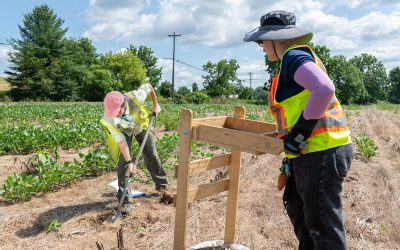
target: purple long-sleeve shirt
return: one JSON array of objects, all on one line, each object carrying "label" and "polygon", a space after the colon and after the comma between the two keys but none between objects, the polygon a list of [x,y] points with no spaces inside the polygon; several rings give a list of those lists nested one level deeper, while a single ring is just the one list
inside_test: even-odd
[{"label": "purple long-sleeve shirt", "polygon": [[317,119],[321,118],[321,117],[328,106],[335,92],[335,88],[333,83],[326,73],[313,62],[307,62],[302,65],[296,70],[294,75],[294,79],[297,83],[310,91],[310,96],[306,105],[303,115],[306,120],[313,119]]}]

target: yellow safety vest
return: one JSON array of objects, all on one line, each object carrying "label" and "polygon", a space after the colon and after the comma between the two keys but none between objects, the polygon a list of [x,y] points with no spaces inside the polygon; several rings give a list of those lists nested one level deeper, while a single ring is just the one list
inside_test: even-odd
[{"label": "yellow safety vest", "polygon": [[[345,145],[351,142],[350,133],[348,129],[346,119],[340,104],[334,94],[329,105],[321,118],[316,125],[311,135],[307,140],[307,153],[316,152],[339,146]],[[275,95],[278,87],[282,61],[279,68],[272,80],[268,103],[270,113],[272,114],[276,122],[276,137],[281,138],[289,133],[304,110],[310,94],[310,91],[306,89],[295,95],[280,102],[276,102]],[[309,46],[305,45],[295,45],[288,48],[285,52],[283,56],[290,50],[298,48],[305,48],[309,50],[313,57],[316,64],[326,73],[326,70],[322,62],[315,54]],[[289,154],[285,154],[289,158],[295,158],[296,156]]]},{"label": "yellow safety vest", "polygon": [[[148,129],[150,113],[149,112],[145,105],[139,102],[134,95],[130,93],[123,94],[127,96],[128,106],[131,114],[135,120],[134,123],[139,123],[144,130]],[[109,148],[111,158],[116,165],[118,163],[120,155],[120,151],[118,143],[114,140],[110,132],[110,131],[114,131],[122,136],[124,134],[114,125],[101,118],[100,123],[105,126],[106,138],[106,143]]]}]

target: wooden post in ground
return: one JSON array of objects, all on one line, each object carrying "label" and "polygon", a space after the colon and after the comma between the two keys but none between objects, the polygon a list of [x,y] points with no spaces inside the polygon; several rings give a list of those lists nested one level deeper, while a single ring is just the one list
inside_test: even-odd
[{"label": "wooden post in ground", "polygon": [[187,220],[188,198],[188,186],[189,174],[188,170],[190,162],[191,147],[192,137],[192,125],[193,115],[191,110],[183,109],[181,113],[179,132],[179,144],[178,167],[177,192],[176,203],[175,225],[174,242],[174,250],[181,250],[185,249],[186,237],[186,224]]},{"label": "wooden post in ground", "polygon": [[[224,244],[235,244],[235,238],[237,222],[237,216],[238,202],[240,182],[241,161],[242,157],[242,151],[232,150],[231,155],[230,165],[229,172],[229,184],[227,205],[226,220],[225,227]],[[245,111],[244,107],[240,106],[235,106],[234,115],[235,118],[245,118]]]}]

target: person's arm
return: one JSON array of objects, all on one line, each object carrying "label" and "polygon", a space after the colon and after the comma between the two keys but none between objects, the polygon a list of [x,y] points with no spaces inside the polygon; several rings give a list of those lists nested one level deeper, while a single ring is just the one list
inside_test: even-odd
[{"label": "person's arm", "polygon": [[136,167],[132,161],[129,150],[129,147],[126,141],[127,140],[123,140],[119,142],[118,145],[122,155],[123,155],[124,159],[127,164],[127,166],[131,174],[137,174],[137,170]]},{"label": "person's arm", "polygon": [[120,150],[122,155],[123,155],[125,162],[127,162],[131,161],[131,158],[128,145],[126,141],[127,140],[123,140],[118,143],[119,147]]},{"label": "person's arm", "polygon": [[310,96],[306,105],[303,115],[306,120],[315,119],[320,119],[328,106],[335,92],[335,88],[333,83],[326,73],[313,62],[306,62],[297,69],[294,75],[294,79],[297,83],[310,91]]},{"label": "person's arm", "polygon": [[153,106],[153,110],[157,116],[160,113],[161,109],[160,105],[158,103],[155,91],[151,84],[150,83],[146,83],[149,84],[150,90],[150,91],[149,95]]},{"label": "person's arm", "polygon": [[306,141],[311,135],[314,128],[325,111],[329,104],[334,94],[335,89],[333,83],[326,73],[313,62],[306,62],[297,68],[294,75],[294,79],[297,83],[310,91],[310,95],[304,110],[297,121],[292,128],[290,132],[284,139],[284,144],[285,152],[295,155],[301,155],[306,145]]}]

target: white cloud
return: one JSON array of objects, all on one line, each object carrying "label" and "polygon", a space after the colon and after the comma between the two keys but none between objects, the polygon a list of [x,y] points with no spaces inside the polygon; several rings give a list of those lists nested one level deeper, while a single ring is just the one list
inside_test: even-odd
[{"label": "white cloud", "polygon": [[347,6],[351,8],[359,8],[357,7],[366,8],[372,8],[386,6],[399,6],[399,4],[398,0],[341,0],[336,3],[346,6]]},{"label": "white cloud", "polygon": [[249,86],[250,82],[250,74],[248,73],[253,73],[251,74],[252,82],[252,88],[256,87],[261,86],[267,81],[269,77],[265,71],[266,68],[263,60],[261,60],[256,63],[244,63],[240,65],[240,69],[238,71],[238,75],[239,79],[244,80],[243,85],[245,86]]},{"label": "white cloud", "polygon": [[[8,52],[12,49],[11,46],[7,45],[0,45],[0,65],[7,65],[8,63]],[[3,72],[0,72],[0,75],[3,75]]]},{"label": "white cloud", "polygon": [[360,47],[361,43],[369,41],[376,43],[376,42],[385,41],[390,38],[400,36],[400,13],[394,12],[387,14],[380,12],[371,12],[366,15],[354,20],[350,20],[344,17],[341,17],[326,13],[321,10],[316,10],[302,14],[302,24],[314,33],[314,39],[317,43],[327,45],[332,50],[337,50],[341,51],[352,50]]},{"label": "white cloud", "polygon": [[[253,55],[261,52],[244,44],[242,40],[244,34],[259,25],[259,17],[269,11],[276,9],[284,9],[296,13],[298,26],[313,32],[314,36],[313,43],[320,45],[326,45],[335,54],[340,54],[350,57],[356,53],[370,53],[376,55],[382,62],[392,65],[397,61],[400,44],[394,40],[400,36],[400,5],[399,1],[381,0],[340,0],[334,4],[327,0],[312,0],[298,1],[284,0],[280,1],[264,0],[223,0],[207,1],[185,0],[163,0],[159,1],[141,0],[125,0],[116,2],[112,0],[90,0],[89,6],[86,12],[86,16],[91,27],[84,35],[94,40],[120,40],[133,44],[143,44],[159,40],[168,40],[168,35],[175,31],[183,36],[178,38],[181,46],[192,44],[219,51],[218,55],[226,55],[220,58],[241,58],[239,73],[241,78],[248,78],[248,72],[254,72],[254,78],[265,78],[263,61]],[[182,65],[176,65],[175,74],[176,83],[184,85],[202,81],[201,72]],[[170,81],[172,66],[171,60],[159,60],[158,65],[163,65],[163,78]],[[249,56],[243,55],[238,56],[238,50],[248,51]],[[191,64],[200,65],[206,62],[190,61]]]},{"label": "white cloud", "polygon": [[[192,82],[196,82],[200,87],[202,84],[203,80],[200,73],[199,75],[194,68],[195,72],[177,63],[175,63],[175,79],[174,79],[176,91],[179,87],[184,86],[188,87],[190,90]],[[157,61],[157,65],[158,67],[162,67],[162,81],[168,80],[166,81],[172,82],[172,60],[170,59],[158,59]]]},{"label": "white cloud", "polygon": [[400,47],[397,39],[392,39],[381,42],[374,43],[373,45],[368,45],[359,48],[348,56],[351,57],[349,56],[359,55],[363,53],[366,53],[371,54],[377,57],[377,59],[381,61],[385,66],[387,70],[389,70],[395,67],[400,66]]}]

